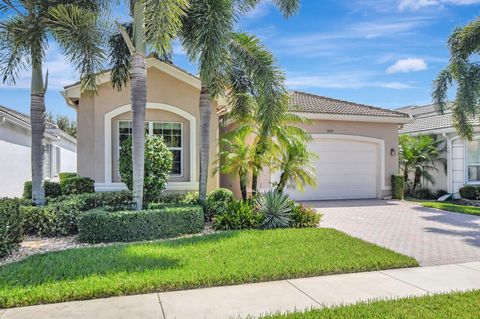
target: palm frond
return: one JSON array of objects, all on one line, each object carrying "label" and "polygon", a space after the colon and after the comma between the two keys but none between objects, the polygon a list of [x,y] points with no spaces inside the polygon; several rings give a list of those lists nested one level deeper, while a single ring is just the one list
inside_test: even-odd
[{"label": "palm frond", "polygon": [[[111,79],[113,87],[119,91],[127,84],[130,79],[131,64],[130,57],[130,51],[128,47],[123,38],[122,34],[118,32],[110,36],[108,40],[109,55],[110,59],[110,63],[112,68],[111,73]],[[122,25],[127,32],[130,37],[134,36],[133,35],[133,27],[132,23],[126,23]]]},{"label": "palm frond", "polygon": [[71,4],[64,5],[62,4],[49,8],[49,28],[62,49],[63,52],[74,65],[80,74],[83,88],[92,89],[96,89],[96,73],[102,69],[105,56],[102,46],[105,35],[102,31],[102,26],[97,14],[90,10]]},{"label": "palm frond", "polygon": [[172,51],[172,40],[176,38],[182,27],[182,20],[185,15],[189,4],[189,0],[143,0],[145,4],[145,21],[146,41],[151,44],[161,57],[170,54]]}]

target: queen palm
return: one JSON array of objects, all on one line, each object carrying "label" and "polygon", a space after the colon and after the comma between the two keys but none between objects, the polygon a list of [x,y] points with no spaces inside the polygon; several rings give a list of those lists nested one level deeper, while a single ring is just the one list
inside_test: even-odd
[{"label": "queen palm", "polygon": [[133,19],[131,23],[123,25],[117,23],[121,34],[112,36],[110,40],[110,54],[113,66],[112,75],[113,86],[119,89],[130,80],[131,84],[132,128],[132,140],[133,194],[136,209],[142,209],[143,203],[144,162],[145,142],[145,115],[147,95],[147,82],[146,65],[147,43],[152,52],[160,56],[168,56],[172,50],[172,41],[176,36],[181,26],[181,18],[184,14],[189,2],[188,0],[129,0],[130,12]]},{"label": "queen palm", "polygon": [[[199,72],[202,83],[199,103],[201,128],[200,163],[200,200],[204,201],[206,197],[208,176],[210,123],[212,100],[225,92],[228,84],[229,70],[232,66],[230,57],[232,52],[245,61],[253,57],[260,58],[256,60],[250,60],[248,72],[257,75],[257,88],[263,92],[262,110],[261,114],[264,124],[261,129],[264,135],[270,134],[270,126],[265,119],[269,118],[273,124],[278,113],[279,105],[276,100],[283,94],[278,94],[278,83],[272,81],[272,73],[266,72],[271,71],[272,64],[264,65],[260,55],[254,56],[255,52],[249,51],[242,41],[248,42],[252,45],[249,49],[258,48],[248,37],[238,37],[232,32],[236,21],[239,16],[255,8],[262,0],[190,0],[191,4],[184,20],[182,34],[182,43],[190,59],[198,62]],[[276,0],[272,2],[278,7],[285,17],[289,17],[299,9],[299,0]],[[257,162],[262,152],[257,150]],[[282,89],[283,82],[279,84]]]},{"label": "queen palm", "polygon": [[95,89],[95,73],[102,67],[103,53],[101,48],[102,40],[102,34],[97,13],[105,5],[105,1],[41,0],[24,0],[20,1],[0,0],[0,12],[7,13],[7,18],[0,23],[0,72],[4,81],[14,85],[20,71],[27,68],[31,69],[31,101],[30,105],[31,121],[32,196],[33,202],[37,205],[44,205],[45,201],[44,181],[45,133],[45,102],[44,98],[48,83],[48,71],[45,82],[43,78],[43,64],[46,59],[49,42],[56,41],[69,61],[73,63],[80,74],[82,81],[82,88]]},{"label": "queen palm", "polygon": [[447,109],[448,89],[455,83],[456,85],[456,95],[452,110],[454,123],[455,128],[460,136],[467,139],[471,139],[473,135],[473,129],[471,119],[479,114],[480,108],[480,67],[477,56],[480,51],[480,19],[478,19],[461,28],[457,28],[448,39],[448,46],[450,53],[450,62],[446,68],[440,72],[435,81],[432,96],[437,110],[443,113]]}]

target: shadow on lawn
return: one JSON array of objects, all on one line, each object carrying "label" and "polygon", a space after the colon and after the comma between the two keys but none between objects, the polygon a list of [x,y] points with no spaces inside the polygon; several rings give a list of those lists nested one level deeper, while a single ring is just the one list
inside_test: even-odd
[{"label": "shadow on lawn", "polygon": [[53,282],[75,280],[95,276],[119,273],[139,273],[150,270],[157,270],[177,268],[183,267],[183,260],[177,257],[175,250],[192,245],[200,245],[227,240],[236,236],[237,232],[226,232],[217,234],[163,241],[131,244],[120,244],[107,247],[95,247],[65,250],[32,256],[22,261],[0,267],[0,288],[12,287],[30,287]]}]

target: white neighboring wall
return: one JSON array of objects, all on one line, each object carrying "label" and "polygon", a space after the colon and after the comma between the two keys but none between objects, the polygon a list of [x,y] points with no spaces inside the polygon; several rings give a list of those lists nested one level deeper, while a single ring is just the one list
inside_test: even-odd
[{"label": "white neighboring wall", "polygon": [[[31,143],[30,130],[27,128],[8,121],[0,121],[0,198],[5,197],[21,197],[23,193],[23,188],[25,181],[31,180]],[[47,138],[46,143],[52,145],[52,150],[51,154],[55,153],[51,161],[47,159],[51,166],[46,169],[47,178],[57,179],[55,175],[59,172],[76,172],[76,139],[63,137],[60,133],[59,138]],[[49,172],[53,173],[49,177]]]}]

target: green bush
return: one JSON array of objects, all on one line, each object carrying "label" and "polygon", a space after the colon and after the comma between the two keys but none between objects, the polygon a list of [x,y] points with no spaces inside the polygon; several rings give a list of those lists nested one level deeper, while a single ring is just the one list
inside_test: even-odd
[{"label": "green bush", "polygon": [[[172,154],[163,141],[163,137],[153,136],[147,136],[145,140],[145,156],[144,179],[144,200],[147,202],[151,202],[159,198],[166,186],[168,176],[172,168]],[[128,138],[125,142],[122,143],[120,154],[120,160],[119,169],[122,181],[126,184],[129,190],[133,190],[132,145],[132,139]]]},{"label": "green bush", "polygon": [[261,227],[265,229],[282,228],[289,227],[291,220],[292,203],[288,196],[288,195],[282,193],[275,190],[272,190],[264,194],[263,194],[257,198],[257,204],[259,212],[264,216],[264,220]]},{"label": "green bush", "polygon": [[428,200],[437,199],[430,189],[424,188],[419,188],[421,189],[417,189],[413,192],[412,190],[408,195],[410,195],[408,196],[416,199]]},{"label": "green bush", "polygon": [[462,187],[459,191],[460,194],[462,198],[468,199],[471,200],[479,200],[480,198],[480,187],[476,186],[467,186],[469,185]]},{"label": "green bush", "polygon": [[93,243],[106,242],[126,242],[169,238],[184,234],[189,234],[201,232],[204,227],[204,220],[202,207],[191,205],[183,207],[165,207],[161,209],[133,211],[108,212],[102,209],[93,210],[82,214],[79,220],[79,240],[83,242]]},{"label": "green bush", "polygon": [[199,201],[199,197],[198,192],[189,192],[187,193],[170,193],[164,194],[154,201],[157,203],[168,204],[180,204],[178,203],[197,205]]},{"label": "green bush", "polygon": [[392,189],[392,198],[395,199],[403,200],[404,199],[405,189],[405,179],[403,175],[392,175],[391,179]]},{"label": "green bush", "polygon": [[231,190],[223,188],[220,188],[214,191],[213,191],[207,196],[205,204],[205,215],[206,221],[211,221],[215,215],[220,215],[224,214],[227,212],[229,204],[235,200],[234,196]]},{"label": "green bush", "polygon": [[64,180],[62,184],[62,191],[64,195],[72,195],[88,193],[93,193],[95,192],[94,187],[94,180],[90,179],[91,178],[79,177],[71,177],[69,178]]},{"label": "green bush", "polygon": [[47,205],[42,207],[26,206],[21,207],[24,217],[24,232],[28,234],[51,237],[56,236],[63,236],[76,234],[78,230],[78,218],[84,212],[95,208],[102,207],[113,211],[132,207],[132,196],[130,192],[112,192],[110,193],[96,193],[66,196],[63,196],[50,201]]},{"label": "green bush", "polygon": [[312,208],[307,207],[300,204],[295,204],[292,209],[291,216],[290,226],[294,228],[313,228],[318,226],[320,222],[322,215]]},{"label": "green bush", "polygon": [[[56,198],[62,195],[62,190],[60,184],[55,182],[46,181],[44,182],[45,192],[45,196],[51,198]],[[26,199],[32,199],[32,181],[28,181],[24,183],[24,187],[23,198]]]},{"label": "green bush", "polygon": [[73,172],[63,172],[58,174],[59,176],[60,183],[63,188],[63,182],[70,178],[77,177],[78,177],[78,174]]},{"label": "green bush", "polygon": [[213,216],[213,225],[214,229],[219,230],[229,230],[248,229],[259,228],[264,220],[264,216],[255,211],[251,203],[247,202],[234,200],[228,206],[227,210],[224,214],[218,215]]},{"label": "green bush", "polygon": [[15,199],[9,199],[5,198],[0,200],[0,258],[1,258],[9,254],[14,250],[18,248],[22,240],[23,231],[22,230],[22,226],[23,222],[22,215],[20,211],[20,202]]}]

